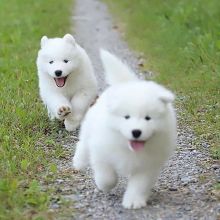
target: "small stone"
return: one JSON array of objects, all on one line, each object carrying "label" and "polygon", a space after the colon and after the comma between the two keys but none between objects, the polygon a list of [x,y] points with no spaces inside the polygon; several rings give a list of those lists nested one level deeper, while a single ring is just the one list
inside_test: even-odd
[{"label": "small stone", "polygon": [[51,205],[51,209],[58,209],[60,206],[57,204],[55,203]]},{"label": "small stone", "polygon": [[190,182],[193,183],[195,183],[199,181],[195,178],[192,178]]},{"label": "small stone", "polygon": [[62,179],[58,179],[56,180],[58,184],[60,184],[64,182],[64,180]]},{"label": "small stone", "polygon": [[76,194],[73,194],[69,195],[65,195],[64,198],[66,198],[68,200],[78,201],[80,199],[79,196],[75,195]]},{"label": "small stone", "polygon": [[216,199],[220,199],[220,190],[215,189],[214,191],[213,189],[211,193],[216,197],[218,198]]},{"label": "small stone", "polygon": [[171,187],[170,186],[169,191],[177,191],[179,190],[175,187]]},{"label": "small stone", "polygon": [[84,185],[82,185],[77,188],[81,191],[85,190],[86,186]]},{"label": "small stone", "polygon": [[191,207],[189,206],[187,206],[185,207],[184,208],[185,211],[190,211],[191,209]]},{"label": "small stone", "polygon": [[140,58],[138,62],[138,66],[143,67],[144,65],[144,59]]},{"label": "small stone", "polygon": [[184,186],[185,186],[191,182],[191,178],[189,177],[182,177],[181,180]]},{"label": "small stone", "polygon": [[212,167],[214,170],[220,169],[220,164],[213,164]]},{"label": "small stone", "polygon": [[58,193],[61,193],[62,191],[63,190],[59,188],[55,191]]},{"label": "small stone", "polygon": [[99,191],[96,187],[94,190],[94,193],[98,193]]}]

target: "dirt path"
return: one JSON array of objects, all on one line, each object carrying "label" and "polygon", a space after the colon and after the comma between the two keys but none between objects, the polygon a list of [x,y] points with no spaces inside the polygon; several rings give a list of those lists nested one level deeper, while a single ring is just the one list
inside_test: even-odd
[{"label": "dirt path", "polygon": [[[61,141],[68,156],[62,160],[58,161],[60,173],[60,177],[56,182],[62,196],[70,200],[69,210],[74,207],[75,209],[74,213],[66,211],[66,219],[121,219],[125,220],[144,219],[165,219],[169,220],[180,219],[217,219],[220,212],[220,205],[215,196],[211,195],[212,189],[211,187],[216,180],[216,178],[220,179],[220,169],[219,165],[210,163],[211,160],[207,152],[209,147],[207,143],[199,143],[191,130],[186,126],[181,126],[183,119],[179,118],[178,147],[175,154],[170,160],[161,175],[154,188],[147,207],[139,210],[125,210],[121,205],[122,197],[124,190],[124,180],[109,194],[103,194],[96,189],[89,170],[85,173],[75,173],[71,168],[71,161],[74,150],[74,141],[78,140],[76,134],[71,135],[70,140],[62,139]],[[104,89],[104,84],[102,74],[102,70],[99,58],[98,51],[101,47],[109,50],[121,57],[136,70],[138,66],[138,60],[134,54],[128,48],[125,42],[122,41],[117,31],[117,27],[112,24],[111,18],[104,4],[97,0],[76,0],[74,15],[73,14],[75,36],[77,40],[87,51],[93,62],[99,80],[100,90]],[[54,201],[51,208],[58,209],[59,205]]]}]

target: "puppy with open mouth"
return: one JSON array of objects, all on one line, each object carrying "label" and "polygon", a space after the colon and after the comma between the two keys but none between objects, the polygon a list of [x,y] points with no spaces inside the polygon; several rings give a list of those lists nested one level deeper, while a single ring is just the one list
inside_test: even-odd
[{"label": "puppy with open mouth", "polygon": [[82,124],[80,134],[80,139],[76,147],[76,151],[73,160],[73,166],[79,170],[84,169],[90,164],[94,172],[94,177],[97,187],[103,191],[109,191],[117,184],[117,175],[128,176],[128,185],[122,203],[125,208],[129,208],[137,209],[145,206],[150,194],[151,189],[157,178],[163,165],[167,160],[174,150],[176,145],[176,117],[172,103],[174,100],[174,94],[162,86],[154,82],[140,80],[129,68],[113,55],[106,51],[101,50],[101,58],[104,66],[106,81],[110,86],[106,89],[96,102],[88,111]]},{"label": "puppy with open mouth", "polygon": [[47,38],[45,35],[41,40],[41,48],[38,53],[37,62],[39,81],[40,95],[44,103],[47,107],[49,116],[52,119],[56,118],[64,121],[66,130],[71,131],[78,127],[85,113],[92,102],[93,102],[97,95],[97,83],[94,74],[93,68],[90,60],[84,49],[78,45],[72,35],[67,34],[62,38]]}]

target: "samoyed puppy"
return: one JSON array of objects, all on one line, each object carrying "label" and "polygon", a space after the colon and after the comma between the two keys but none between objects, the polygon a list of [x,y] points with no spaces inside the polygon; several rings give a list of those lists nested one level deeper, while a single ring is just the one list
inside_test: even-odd
[{"label": "samoyed puppy", "polygon": [[97,95],[97,83],[91,62],[85,50],[77,44],[73,36],[67,33],[63,38],[49,38],[45,36],[42,37],[41,42],[41,48],[38,53],[37,61],[37,65],[39,80],[40,95],[44,103],[47,107],[49,116],[52,119],[56,118],[64,121],[66,130],[71,131],[78,127],[85,113],[92,102],[93,102]]},{"label": "samoyed puppy", "polygon": [[149,197],[151,189],[157,178],[163,165],[175,149],[176,141],[176,117],[172,103],[174,100],[174,94],[162,86],[154,82],[141,80],[124,64],[113,55],[106,51],[101,50],[101,59],[103,63],[107,82],[111,85],[105,90],[94,105],[89,109],[81,126],[80,139],[76,147],[76,151],[73,160],[73,166],[79,170],[84,169],[89,164],[93,168],[95,182],[98,188],[103,191],[109,191],[117,184],[117,175],[128,176],[128,184],[124,195],[122,204],[125,208],[132,209],[137,209],[146,206],[146,202]]}]

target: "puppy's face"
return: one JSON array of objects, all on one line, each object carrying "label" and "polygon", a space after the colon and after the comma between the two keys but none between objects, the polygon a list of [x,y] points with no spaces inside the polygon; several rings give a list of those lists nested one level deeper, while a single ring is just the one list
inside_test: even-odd
[{"label": "puppy's face", "polygon": [[44,36],[41,40],[41,49],[38,54],[38,68],[45,74],[49,74],[53,79],[54,77],[54,83],[59,87],[63,87],[65,84],[69,74],[73,72],[77,67],[79,63],[79,59],[74,38],[70,35],[66,35],[62,38],[58,38],[50,39]]},{"label": "puppy's face", "polygon": [[145,143],[151,139],[155,134],[161,130],[162,126],[164,127],[163,123],[166,117],[167,111],[167,106],[174,98],[172,93],[160,86],[154,83],[150,82],[145,82],[142,81],[138,82],[134,82],[112,88],[112,92],[109,93],[109,104],[108,108],[110,113],[111,120],[110,121],[111,127],[119,132],[128,141],[128,145],[131,150],[136,151],[140,150],[144,147]]}]

